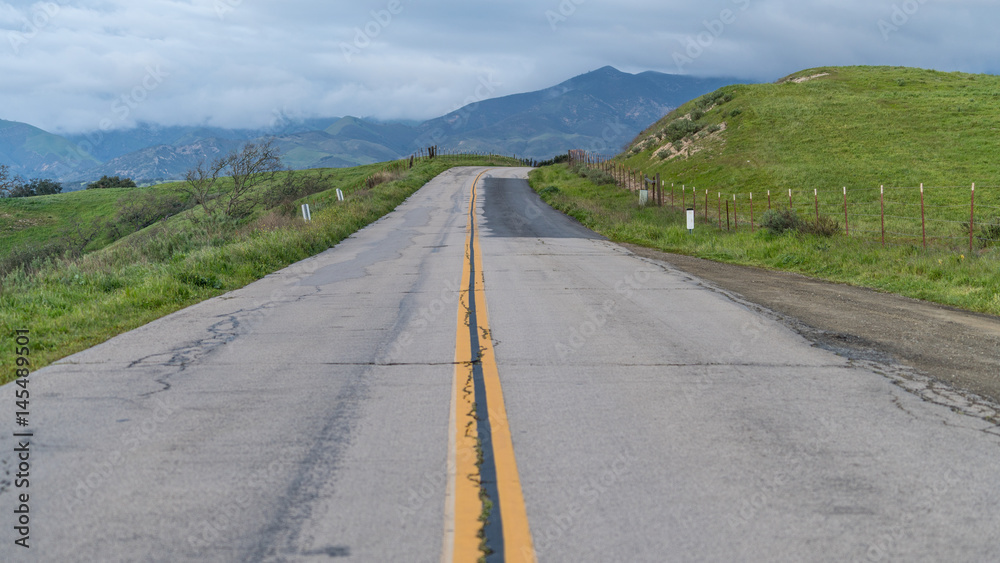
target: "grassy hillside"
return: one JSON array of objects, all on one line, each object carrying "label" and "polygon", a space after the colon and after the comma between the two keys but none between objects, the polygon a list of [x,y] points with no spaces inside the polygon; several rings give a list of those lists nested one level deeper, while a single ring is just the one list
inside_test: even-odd
[{"label": "grassy hillside", "polygon": [[81,151],[72,143],[66,139],[24,123],[4,120],[0,119],[0,163],[11,165],[12,172],[29,176],[39,175],[39,171],[51,172],[46,177],[52,177],[96,165],[98,161],[91,155]]},{"label": "grassy hillside", "polygon": [[165,188],[152,188],[86,190],[55,195],[20,198],[0,199],[0,259],[9,255],[13,248],[30,244],[44,244],[66,234],[77,226],[91,224],[100,219],[113,216],[121,206],[122,200],[155,189],[170,189]]},{"label": "grassy hillside", "polygon": [[[1000,185],[1000,77],[893,67],[835,67],[804,70],[773,84],[730,86],[684,105],[636,137],[626,156],[627,164],[696,186],[761,192],[766,189],[901,186],[943,186]],[[701,127],[698,132],[678,140],[678,134]]]},{"label": "grassy hillside", "polygon": [[[668,204],[672,193],[678,208],[692,204],[692,186],[697,187],[697,227],[689,235],[683,213],[668,207],[640,206],[636,194],[615,185],[617,179],[598,167],[547,166],[532,173],[532,184],[549,203],[611,239],[721,261],[791,271],[993,314],[1000,314],[1000,144],[1000,77],[885,67],[840,67],[805,70],[773,84],[728,86],[688,102],[641,133],[613,163],[665,179]],[[976,183],[974,237],[970,242],[971,183]],[[789,213],[799,226],[781,235],[781,213]],[[881,185],[886,186],[884,220],[887,245],[882,245]],[[788,189],[794,193],[794,211],[789,209]],[[771,191],[775,209],[766,215]],[[845,206],[842,188],[849,190],[849,204]],[[849,210],[849,236],[845,223],[845,207]],[[928,187],[924,195],[915,187],[922,183]]]},{"label": "grassy hillside", "polygon": [[914,244],[881,246],[859,237],[848,237],[841,233],[826,236],[812,233],[792,233],[776,234],[759,226],[753,231],[744,223],[739,230],[717,229],[713,221],[699,221],[692,234],[688,232],[683,212],[668,207],[640,206],[635,194],[593,179],[592,171],[581,171],[560,164],[537,169],[530,174],[531,185],[547,203],[614,241],[631,243],[655,249],[718,261],[795,272],[822,279],[855,285],[1000,316],[1000,247],[994,244],[971,253],[935,246],[926,251]]},{"label": "grassy hillside", "polygon": [[[195,206],[79,256],[72,253],[44,257],[22,264],[0,278],[0,334],[7,335],[0,339],[0,385],[12,377],[13,331],[26,328],[32,335],[32,364],[33,370],[186,306],[245,285],[283,267],[327,249],[393,209],[432,178],[455,165],[518,165],[511,159],[487,159],[454,156],[418,161],[414,168],[386,169],[384,164],[328,171],[312,170],[291,173],[296,182],[290,196],[259,209],[244,219],[220,222],[207,219],[201,209]],[[47,224],[21,228],[35,230],[36,237],[58,239],[60,226],[66,226],[83,217],[114,216],[120,192],[93,190],[88,193],[61,194],[21,211],[15,208],[22,202],[2,202],[7,210]],[[171,192],[177,185],[128,191],[135,199],[144,193]],[[313,221],[307,224],[299,218],[299,203],[311,204]],[[343,190],[347,200],[338,203],[335,189]]]}]

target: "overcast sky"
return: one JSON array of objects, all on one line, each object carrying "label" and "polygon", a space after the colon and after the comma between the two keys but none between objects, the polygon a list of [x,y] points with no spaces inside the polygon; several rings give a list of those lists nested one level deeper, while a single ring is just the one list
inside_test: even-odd
[{"label": "overcast sky", "polygon": [[0,0],[0,119],[23,121],[57,133],[128,127],[139,121],[167,124],[208,124],[229,127],[265,127],[283,119],[348,115],[416,119],[435,117],[479,99],[539,89],[608,64],[632,73],[647,70],[705,76],[733,76],[750,81],[772,81],[796,71],[824,65],[905,65],[949,71],[1000,73],[1000,50],[995,27],[1000,21],[1000,4],[994,0],[687,0],[352,0],[56,0],[40,2]]}]

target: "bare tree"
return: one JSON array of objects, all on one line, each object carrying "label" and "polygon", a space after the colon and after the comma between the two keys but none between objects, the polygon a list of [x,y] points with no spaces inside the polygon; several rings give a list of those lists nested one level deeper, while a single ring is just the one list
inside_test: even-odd
[{"label": "bare tree", "polygon": [[182,190],[190,195],[196,205],[201,206],[208,217],[214,217],[216,213],[216,201],[219,196],[215,189],[219,171],[213,167],[212,171],[206,170],[203,159],[195,168],[187,171],[185,177],[185,184]]},{"label": "bare tree", "polygon": [[0,197],[9,197],[15,189],[23,183],[22,179],[18,176],[11,176],[9,166],[7,165],[0,165]]},{"label": "bare tree", "polygon": [[[233,151],[215,160],[208,169],[202,161],[197,167],[188,171],[185,177],[185,190],[204,211],[212,219],[223,217],[238,218],[244,217],[260,204],[264,195],[260,187],[272,181],[277,173],[283,169],[279,149],[274,144],[272,139],[262,142],[248,142],[241,149]],[[229,177],[231,182],[222,182],[221,177]]]}]

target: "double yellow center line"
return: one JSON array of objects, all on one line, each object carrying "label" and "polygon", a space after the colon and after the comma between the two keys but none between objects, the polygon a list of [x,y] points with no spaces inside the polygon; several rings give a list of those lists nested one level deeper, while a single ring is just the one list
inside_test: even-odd
[{"label": "double yellow center line", "polygon": [[476,218],[477,186],[485,171],[478,175],[472,183],[463,274],[457,318],[457,333],[449,463],[449,495],[446,512],[446,532],[443,561],[474,562],[489,554],[490,561],[536,561],[507,418],[488,320],[480,246]]}]

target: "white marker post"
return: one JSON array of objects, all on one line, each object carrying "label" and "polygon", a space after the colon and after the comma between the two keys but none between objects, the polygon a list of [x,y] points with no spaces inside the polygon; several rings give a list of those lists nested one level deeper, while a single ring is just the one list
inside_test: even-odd
[{"label": "white marker post", "polygon": [[691,233],[692,235],[695,224],[695,210],[692,208],[687,208],[686,212],[687,218],[687,227],[690,235]]},{"label": "white marker post", "polygon": [[311,222],[311,214],[310,209],[308,204],[304,204],[303,203],[302,208],[303,217],[306,222]]},{"label": "white marker post", "polygon": [[341,189],[337,188],[336,191],[338,201],[344,201],[344,195]]}]

